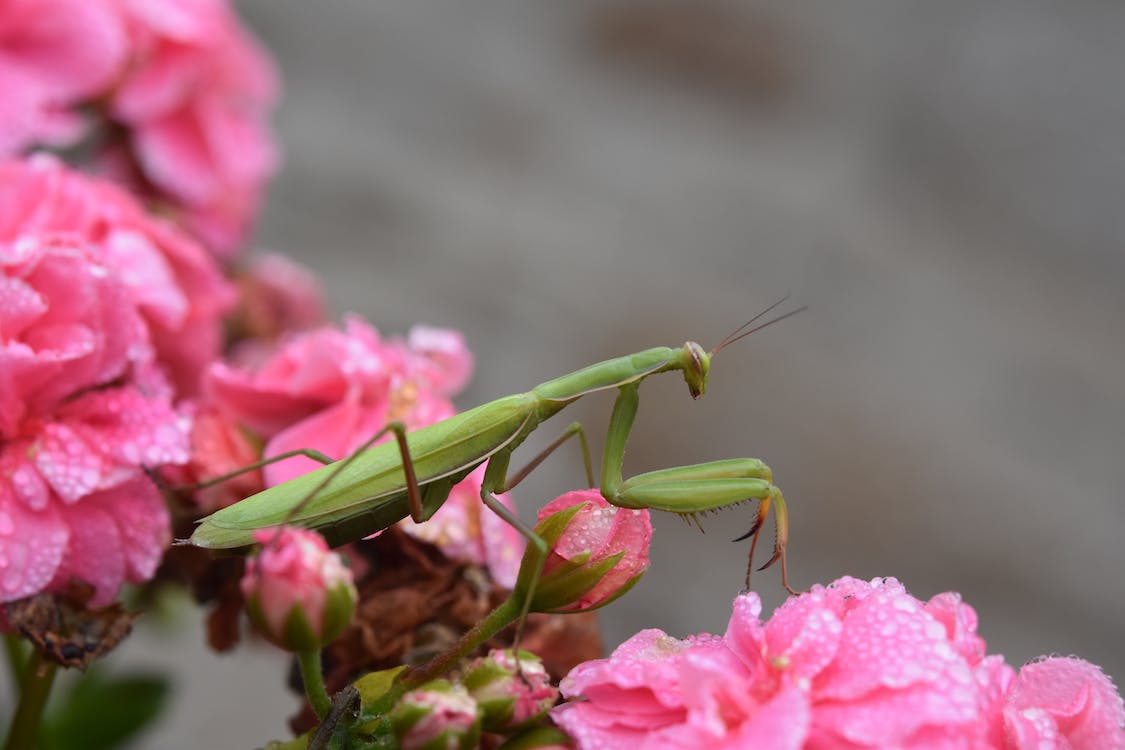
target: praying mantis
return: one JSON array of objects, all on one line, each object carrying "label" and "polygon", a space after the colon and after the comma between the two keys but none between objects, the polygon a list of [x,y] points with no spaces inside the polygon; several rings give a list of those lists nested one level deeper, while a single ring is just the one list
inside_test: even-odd
[{"label": "praying mantis", "polygon": [[752,537],[745,584],[749,590],[755,548],[770,511],[774,509],[776,530],[773,554],[760,571],[780,561],[782,584],[789,592],[786,552],[789,523],[784,496],[772,482],[772,470],[755,458],[729,459],[652,471],[624,479],[622,472],[625,447],[639,404],[639,386],[648,376],[666,372],[680,371],[694,400],[707,391],[712,357],[725,347],[766,326],[802,311],[802,307],[751,328],[752,324],[786,300],[787,294],[729,335],[710,352],[691,340],[678,347],[657,347],[597,363],[537,385],[528,392],[503,397],[408,433],[401,423],[390,423],[368,443],[391,431],[397,440],[377,445],[246,498],[203,519],[188,541],[195,546],[219,550],[252,546],[253,531],[286,523],[317,530],[334,546],[359,540],[408,517],[419,524],[430,518],[446,500],[453,486],[482,464],[487,463],[480,493],[483,503],[527,538],[534,565],[541,567],[548,554],[547,543],[495,497],[511,489],[564,441],[576,434],[581,438],[589,476],[589,458],[582,426],[575,422],[523,469],[509,476],[511,454],[539,425],[585,395],[617,389],[601,463],[600,490],[606,501],[621,508],[661,510],[689,517],[756,499],[759,507],[751,530],[734,541]]}]

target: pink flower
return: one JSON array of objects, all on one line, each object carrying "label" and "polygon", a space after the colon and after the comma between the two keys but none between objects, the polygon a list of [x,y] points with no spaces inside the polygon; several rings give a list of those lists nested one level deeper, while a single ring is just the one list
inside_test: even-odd
[{"label": "pink flower", "polygon": [[[535,530],[551,547],[532,601],[531,611],[571,612],[603,606],[622,595],[638,581],[649,566],[648,553],[652,531],[649,511],[618,508],[608,503],[596,488],[569,492],[557,498],[540,510]],[[530,557],[525,553],[516,588],[527,587],[534,572]]]},{"label": "pink flower", "polygon": [[266,121],[279,93],[275,65],[253,37],[242,26],[226,0],[182,0],[178,2],[154,2],[150,0],[122,0],[133,47],[132,62],[111,103],[112,116],[131,129],[132,144],[145,177],[186,211],[189,226],[213,248],[226,253],[239,245],[256,213],[263,186],[277,166],[276,148]]},{"label": "pink flower", "polygon": [[269,253],[252,259],[245,273],[239,278],[240,298],[240,312],[245,335],[253,342],[272,342],[284,334],[308,330],[326,323],[326,306],[319,282],[309,269],[280,254]]},{"label": "pink flower", "polygon": [[251,619],[262,634],[276,644],[290,651],[302,651],[321,648],[337,636],[347,624],[354,610],[357,596],[352,575],[338,554],[330,551],[322,536],[312,531],[290,527],[257,531],[254,538],[264,546],[259,554],[249,560],[241,584]]},{"label": "pink flower", "polygon": [[1007,747],[1016,750],[1037,750],[1041,748],[1066,748],[1070,750],[1122,750],[1125,746],[1125,709],[1120,695],[1109,678],[1095,665],[1073,657],[1046,657],[1025,665],[1020,670],[1006,697],[1003,714],[1008,740]]},{"label": "pink flower", "polygon": [[84,241],[125,284],[128,294],[146,324],[158,360],[182,397],[196,394],[204,367],[218,356],[222,338],[221,317],[234,304],[233,289],[223,278],[214,260],[199,246],[170,225],[147,215],[132,197],[112,185],[69,170],[51,157],[37,157],[0,163],[0,242],[14,243],[27,236],[70,236]]},{"label": "pink flower", "polygon": [[82,120],[76,112],[76,106],[106,90],[120,71],[125,61],[127,46],[124,26],[114,3],[103,0],[0,0],[0,115],[0,157],[15,155],[35,144],[66,145],[76,140],[82,129]]},{"label": "pink flower", "polygon": [[181,463],[187,459],[186,425],[172,407],[172,390],[152,363],[153,349],[129,289],[97,248],[70,234],[39,236],[28,234],[13,242],[0,241],[0,541],[0,601],[14,601],[42,591],[64,589],[73,577],[95,585],[91,607],[109,603],[124,581],[139,582],[151,577],[169,540],[169,518],[161,496],[139,467]]},{"label": "pink flower", "polygon": [[954,594],[942,594],[925,603],[911,597],[895,579],[860,580],[844,578],[788,600],[764,625],[759,618],[761,606],[755,593],[737,597],[726,635],[676,640],[656,630],[644,631],[618,648],[610,658],[581,664],[560,684],[564,696],[586,698],[553,710],[553,718],[585,748],[632,746],[641,749],[682,747],[739,748],[745,747],[855,750],[859,748],[946,748],[1125,747],[1121,699],[1097,668],[1078,660],[1048,660],[1027,666],[1017,677],[999,656],[986,656],[983,641],[975,634],[976,614]]}]

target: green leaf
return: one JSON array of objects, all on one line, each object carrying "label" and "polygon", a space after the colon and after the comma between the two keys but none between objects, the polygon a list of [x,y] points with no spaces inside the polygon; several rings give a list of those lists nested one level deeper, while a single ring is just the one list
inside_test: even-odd
[{"label": "green leaf", "polygon": [[153,674],[136,674],[110,677],[98,670],[89,670],[74,686],[60,703],[56,704],[45,719],[41,732],[41,747],[45,750],[68,750],[72,748],[87,750],[111,750],[124,747],[126,743],[160,715],[170,691],[170,685],[165,677]]}]

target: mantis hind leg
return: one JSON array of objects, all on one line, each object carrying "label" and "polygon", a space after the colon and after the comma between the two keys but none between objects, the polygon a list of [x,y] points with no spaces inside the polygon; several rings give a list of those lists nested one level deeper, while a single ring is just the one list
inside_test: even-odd
[{"label": "mantis hind leg", "polygon": [[311,449],[294,449],[249,464],[232,471],[194,483],[169,487],[163,486],[163,482],[155,472],[147,472],[162,489],[166,489],[175,494],[193,492],[214,486],[277,462],[298,456],[302,456],[326,465],[333,463],[334,459],[318,451]]}]

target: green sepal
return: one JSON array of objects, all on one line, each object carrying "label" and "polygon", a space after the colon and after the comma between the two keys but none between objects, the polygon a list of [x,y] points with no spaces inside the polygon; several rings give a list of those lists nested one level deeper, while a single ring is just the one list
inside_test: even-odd
[{"label": "green sepal", "polygon": [[349,624],[356,608],[357,593],[354,587],[349,583],[340,583],[327,591],[320,640],[320,647],[324,647],[338,636]]},{"label": "green sepal", "polygon": [[280,637],[279,646],[292,652],[320,650],[320,640],[312,628],[300,604],[295,604],[291,609],[284,623]]},{"label": "green sepal", "polygon": [[593,589],[620,561],[628,551],[622,550],[595,563],[576,566],[570,570],[557,568],[541,580],[530,606],[530,611],[543,612],[552,612],[566,608],[578,602],[581,597]]},{"label": "green sepal", "polygon": [[[589,503],[580,503],[551,514],[539,522],[534,528],[534,532],[542,538],[547,544],[549,549],[553,547],[569,525],[574,516]],[[526,591],[530,584],[530,579],[536,572],[532,563],[531,552],[533,546],[529,545],[522,560],[517,580],[514,587],[514,591]]]}]

